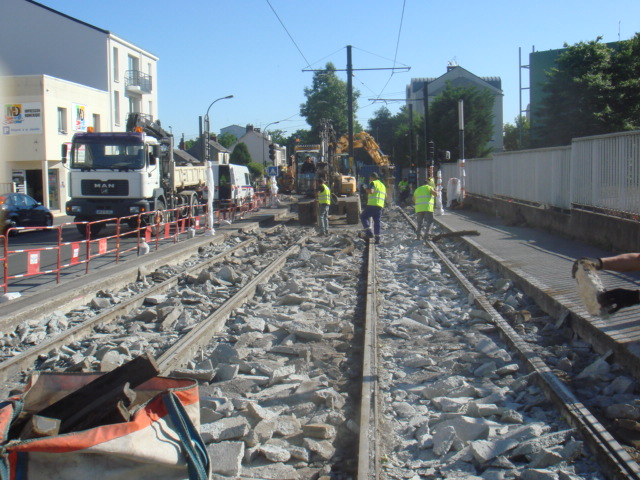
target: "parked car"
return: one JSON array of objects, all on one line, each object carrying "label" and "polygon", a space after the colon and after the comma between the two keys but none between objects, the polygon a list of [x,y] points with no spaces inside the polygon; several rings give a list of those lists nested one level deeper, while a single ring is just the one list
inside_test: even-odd
[{"label": "parked car", "polygon": [[49,226],[53,225],[53,216],[49,209],[45,207],[30,196],[20,193],[6,193],[0,195],[0,235],[4,235],[9,228],[16,227],[24,227]]}]

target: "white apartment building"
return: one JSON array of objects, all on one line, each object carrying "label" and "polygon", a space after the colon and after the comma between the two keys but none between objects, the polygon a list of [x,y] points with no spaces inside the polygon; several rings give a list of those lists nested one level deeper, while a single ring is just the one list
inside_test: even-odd
[{"label": "white apartment building", "polygon": [[61,160],[61,145],[70,142],[74,133],[92,127],[97,131],[124,131],[129,112],[141,112],[157,119],[157,57],[106,30],[88,24],[31,0],[2,0],[0,11],[0,105],[2,109],[2,122],[0,134],[0,192],[15,189],[29,194],[54,211],[63,212],[67,199],[67,171]]}]

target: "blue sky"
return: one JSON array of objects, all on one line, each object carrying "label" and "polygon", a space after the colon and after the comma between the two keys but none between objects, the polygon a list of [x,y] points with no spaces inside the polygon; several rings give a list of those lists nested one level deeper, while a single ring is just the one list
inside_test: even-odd
[{"label": "blue sky", "polygon": [[[562,48],[565,43],[595,40],[600,35],[604,42],[630,39],[640,28],[640,0],[569,0],[539,0],[535,2],[458,0],[443,2],[428,0],[186,0],[179,2],[163,0],[35,0],[42,4],[117,35],[158,56],[159,119],[178,137],[194,138],[198,132],[198,116],[204,116],[210,103],[221,96],[234,95],[233,99],[217,102],[210,111],[211,131],[233,124],[263,128],[275,121],[268,130],[281,129],[289,133],[308,126],[299,114],[300,104],[305,103],[304,88],[311,85],[313,74],[302,70],[323,68],[329,60],[339,69],[346,69],[346,45],[352,45],[353,69],[410,67],[409,71],[376,70],[355,72],[353,84],[361,93],[356,119],[366,128],[367,120],[385,103],[369,101],[374,98],[402,99],[411,78],[438,77],[445,73],[448,62],[455,62],[477,76],[501,76],[504,95],[504,122],[513,122],[519,111],[519,47],[522,52],[522,64],[527,65],[529,52]],[[396,113],[403,103],[395,101],[386,103],[392,113]],[[523,70],[523,86],[528,87],[527,71]],[[529,103],[526,90],[523,94],[523,108]],[[339,77],[346,81],[346,72],[338,72]]]}]

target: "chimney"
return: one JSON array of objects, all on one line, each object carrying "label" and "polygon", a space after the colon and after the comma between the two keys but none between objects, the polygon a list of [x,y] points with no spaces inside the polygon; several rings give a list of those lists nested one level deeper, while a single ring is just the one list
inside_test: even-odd
[{"label": "chimney", "polygon": [[253,125],[249,124],[247,125],[246,126],[246,131],[247,133],[250,132],[254,131],[254,129]]}]

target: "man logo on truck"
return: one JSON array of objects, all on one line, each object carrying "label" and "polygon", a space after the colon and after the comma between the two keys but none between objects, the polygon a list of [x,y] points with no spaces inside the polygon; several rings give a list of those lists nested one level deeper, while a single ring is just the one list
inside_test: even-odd
[{"label": "man logo on truck", "polygon": [[109,194],[109,189],[111,189],[115,188],[115,184],[110,184],[102,183],[104,184],[97,183],[99,184],[94,184],[94,188],[101,191],[99,192],[104,195]]}]

